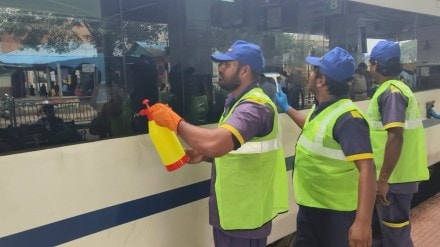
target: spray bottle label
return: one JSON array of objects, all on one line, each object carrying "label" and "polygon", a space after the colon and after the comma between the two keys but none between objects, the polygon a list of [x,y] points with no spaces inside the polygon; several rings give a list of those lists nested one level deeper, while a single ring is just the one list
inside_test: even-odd
[{"label": "spray bottle label", "polygon": [[177,169],[181,167],[189,161],[189,158],[186,154],[180,142],[175,133],[167,128],[163,127],[157,125],[153,120],[148,121],[149,133],[151,139],[159,155],[162,162],[165,166],[168,171],[172,171]]}]

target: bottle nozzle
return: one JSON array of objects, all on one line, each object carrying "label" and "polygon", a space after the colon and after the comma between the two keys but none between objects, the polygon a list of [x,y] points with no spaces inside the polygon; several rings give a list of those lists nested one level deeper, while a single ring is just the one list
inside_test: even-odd
[{"label": "bottle nozzle", "polygon": [[142,102],[142,104],[146,106],[145,108],[139,111],[139,115],[143,116],[147,116],[149,120],[152,120],[152,117],[150,113],[149,112],[149,99],[144,99]]},{"label": "bottle nozzle", "polygon": [[143,105],[146,105],[147,108],[149,108],[149,99],[144,99],[142,102]]}]

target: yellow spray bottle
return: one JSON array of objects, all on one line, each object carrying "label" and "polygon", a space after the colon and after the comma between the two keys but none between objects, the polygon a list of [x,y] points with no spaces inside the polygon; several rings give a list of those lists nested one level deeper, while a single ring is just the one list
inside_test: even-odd
[{"label": "yellow spray bottle", "polygon": [[179,140],[174,132],[165,127],[162,127],[156,124],[149,111],[148,99],[144,99],[143,103],[147,107],[140,111],[138,115],[148,116],[148,121],[149,135],[158,153],[161,160],[165,167],[169,171],[173,171],[181,167],[189,161],[189,158]]}]

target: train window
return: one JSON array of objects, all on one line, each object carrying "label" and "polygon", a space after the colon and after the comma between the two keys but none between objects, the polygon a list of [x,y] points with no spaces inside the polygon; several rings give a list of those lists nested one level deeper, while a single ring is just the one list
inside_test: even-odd
[{"label": "train window", "polygon": [[[304,61],[305,56],[321,56],[331,48],[338,46],[348,50],[358,63],[365,62],[372,44],[382,39],[393,40],[401,44],[403,71],[401,77],[415,91],[440,87],[438,76],[440,63],[439,16],[416,9],[395,9],[354,1],[337,0],[331,1],[283,0],[279,1],[253,0],[228,1],[212,0],[155,0],[133,1],[110,0],[105,1],[79,1],[62,5],[61,2],[41,1],[37,5],[30,1],[1,1],[0,8],[0,134],[1,152],[5,154],[147,133],[146,118],[135,115],[143,108],[142,99],[148,98],[151,104],[160,102],[168,104],[191,124],[202,125],[217,122],[223,110],[223,103],[227,93],[218,86],[219,76],[216,65],[210,58],[211,53],[226,51],[235,40],[241,39],[260,44],[266,60],[265,73],[278,73],[292,103],[309,107],[315,101],[306,84],[303,88],[305,99],[297,99],[292,80],[298,72],[307,79],[310,69]],[[41,119],[55,119],[43,110],[45,105],[52,105],[55,116],[64,122],[62,135],[56,134],[45,125],[37,126]]]}]

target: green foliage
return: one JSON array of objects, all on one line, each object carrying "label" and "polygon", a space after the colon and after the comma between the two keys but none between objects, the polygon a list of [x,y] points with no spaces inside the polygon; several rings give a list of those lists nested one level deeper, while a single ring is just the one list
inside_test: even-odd
[{"label": "green foliage", "polygon": [[22,11],[15,9],[5,8],[0,10],[0,35],[9,34],[16,41],[20,43],[25,47],[30,47],[36,50],[43,48],[47,49],[49,52],[60,53],[65,53],[77,48],[81,41],[81,37],[72,30],[81,24],[70,18],[58,18],[50,14],[37,14],[27,11]]},{"label": "green foliage", "polygon": [[[47,13],[33,12],[9,8],[2,8],[0,11],[0,35],[10,35],[13,39],[24,47],[32,48],[36,50],[44,48],[50,52],[59,53],[66,53],[78,48],[81,43],[87,42],[95,45],[98,51],[108,54],[114,54],[121,55],[132,42],[137,41],[157,42],[161,36],[166,36],[167,32],[167,26],[163,24],[134,22],[124,22],[121,24],[118,19],[106,20],[94,20],[75,17],[63,16],[57,16],[51,13]],[[81,28],[89,33],[78,32]]]},{"label": "green foliage", "polygon": [[[311,55],[312,50],[315,56],[322,56],[324,52],[324,48],[319,43],[319,41],[314,40],[310,40],[310,38],[301,34],[274,32],[269,33],[255,32],[244,32],[238,28],[236,29],[224,29],[217,27],[213,27],[212,32],[214,52],[217,51],[225,51],[238,39],[244,40],[258,44],[262,47],[264,56],[267,58],[276,56],[280,56],[287,53],[293,54],[294,58],[293,66],[304,66],[304,58]],[[273,47],[265,43],[265,36],[273,36],[275,43]]]},{"label": "green foliage", "polygon": [[225,29],[217,27],[212,27],[211,29],[213,44],[213,48],[218,51],[224,51],[228,49],[235,41],[239,39],[244,40],[258,44],[261,44],[262,42],[263,37],[260,35],[256,33],[248,32],[244,32],[241,30],[237,28],[238,29]]},{"label": "green foliage", "polygon": [[409,41],[404,41],[400,43],[401,49],[401,59],[402,63],[412,63],[416,62],[417,54],[417,41],[415,40],[407,40]]}]

